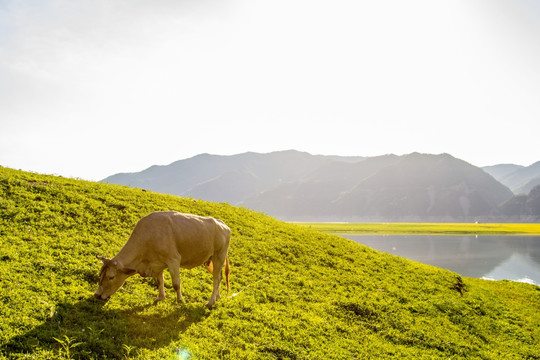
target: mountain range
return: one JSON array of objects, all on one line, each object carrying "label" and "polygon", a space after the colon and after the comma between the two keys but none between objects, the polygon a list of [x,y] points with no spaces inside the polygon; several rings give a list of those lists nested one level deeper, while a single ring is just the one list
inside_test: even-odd
[{"label": "mountain range", "polygon": [[482,169],[491,175],[500,182],[512,190],[517,195],[521,195],[528,194],[535,186],[540,185],[540,161],[539,161],[527,167],[513,164],[502,164],[484,167]]},{"label": "mountain range", "polygon": [[[500,179],[525,179],[528,174],[536,174],[533,170],[513,165],[500,165],[481,169],[448,154],[437,155],[414,153],[402,156],[386,155],[375,157],[349,157],[314,155],[293,150],[262,154],[251,152],[228,156],[203,154],[162,166],[153,166],[138,173],[121,173],[105,178],[103,182],[142,188],[157,192],[218,202],[226,202],[260,211],[281,219],[293,221],[429,221],[482,220],[495,217],[507,217],[526,216],[530,221],[531,211],[521,209],[515,213],[511,213],[517,205],[509,206],[515,197],[509,187]],[[501,204],[507,204],[506,208],[501,208]]]}]

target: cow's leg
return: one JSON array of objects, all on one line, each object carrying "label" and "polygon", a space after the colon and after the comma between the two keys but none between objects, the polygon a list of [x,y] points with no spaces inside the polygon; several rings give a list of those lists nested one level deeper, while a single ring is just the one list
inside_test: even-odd
[{"label": "cow's leg", "polygon": [[177,294],[177,302],[180,303],[185,303],[181,292],[180,271],[180,262],[178,261],[172,261],[168,264],[168,268],[171,275],[173,286]]},{"label": "cow's leg", "polygon": [[219,292],[220,284],[222,276],[222,269],[225,261],[226,255],[226,250],[221,254],[214,254],[213,258],[213,291],[211,296],[206,306],[211,308],[219,298]]},{"label": "cow's leg", "polygon": [[163,271],[157,276],[158,284],[158,288],[159,294],[157,298],[156,297],[155,302],[163,301],[165,299],[164,282],[164,276]]}]

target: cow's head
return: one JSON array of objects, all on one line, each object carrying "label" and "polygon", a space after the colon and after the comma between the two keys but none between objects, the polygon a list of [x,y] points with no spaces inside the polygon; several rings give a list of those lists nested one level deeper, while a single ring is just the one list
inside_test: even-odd
[{"label": "cow's head", "polygon": [[116,260],[112,260],[101,256],[95,256],[99,259],[102,260],[103,264],[99,275],[100,279],[98,288],[94,295],[97,299],[106,300],[120,288],[128,277],[134,274],[135,270],[123,268]]}]

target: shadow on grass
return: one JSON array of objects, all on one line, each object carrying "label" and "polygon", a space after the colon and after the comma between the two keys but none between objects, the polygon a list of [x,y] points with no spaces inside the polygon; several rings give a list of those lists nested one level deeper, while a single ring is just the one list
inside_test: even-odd
[{"label": "shadow on grass", "polygon": [[96,300],[92,297],[78,302],[74,304],[64,303],[57,304],[47,321],[24,334],[17,336],[12,339],[1,348],[1,353],[14,356],[39,352],[62,352],[60,341],[75,343],[80,343],[71,349],[72,356],[76,358],[122,358],[134,349],[140,348],[147,349],[157,349],[179,339],[180,335],[188,329],[191,324],[204,320],[209,314],[203,304],[190,304],[175,307],[172,311],[169,307],[161,313],[158,308],[150,312],[152,304],[119,310],[112,310],[104,308],[105,302]]}]

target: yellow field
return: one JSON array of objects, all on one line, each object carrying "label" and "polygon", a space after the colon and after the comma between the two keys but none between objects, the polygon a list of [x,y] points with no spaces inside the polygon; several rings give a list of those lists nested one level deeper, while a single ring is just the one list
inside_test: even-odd
[{"label": "yellow field", "polygon": [[540,235],[540,223],[530,223],[471,223],[297,223],[297,224],[317,230],[329,233],[338,234],[442,234],[499,234],[510,235],[514,234],[519,235]]}]

